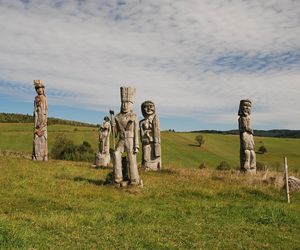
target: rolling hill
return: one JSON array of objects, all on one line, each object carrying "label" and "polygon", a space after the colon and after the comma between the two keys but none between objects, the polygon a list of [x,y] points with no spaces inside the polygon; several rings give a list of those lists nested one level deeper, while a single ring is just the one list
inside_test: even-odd
[{"label": "rolling hill", "polygon": [[[238,168],[239,162],[239,139],[237,135],[231,135],[203,133],[206,142],[201,148],[196,145],[195,137],[198,133],[176,132],[162,132],[162,161],[165,166],[170,166],[188,168],[197,168],[202,162],[209,168],[214,168],[222,161],[226,161],[234,168]],[[283,157],[287,156],[290,168],[294,171],[300,171],[300,139],[263,137],[255,137],[257,150],[263,144],[269,151],[265,154],[257,154],[257,161],[265,165],[269,168],[275,170],[280,170],[282,166]],[[32,149],[32,124],[28,123],[0,123],[0,149],[22,152],[30,154]],[[57,124],[48,126],[49,152],[57,135],[64,134],[75,142],[75,144],[80,144],[84,141],[88,141],[96,152],[97,147],[98,130],[94,127],[89,127]]]}]

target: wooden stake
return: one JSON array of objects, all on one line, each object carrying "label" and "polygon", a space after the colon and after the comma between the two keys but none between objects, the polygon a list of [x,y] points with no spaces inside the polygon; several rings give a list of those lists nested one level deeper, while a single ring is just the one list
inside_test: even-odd
[{"label": "wooden stake", "polygon": [[288,168],[287,161],[287,157],[284,157],[285,172],[286,188],[287,202],[290,203],[290,194],[289,190],[288,177]]},{"label": "wooden stake", "polygon": [[113,110],[109,110],[110,115],[110,119],[111,121],[110,120],[112,130],[113,144],[113,150],[115,150],[115,128],[116,130],[115,125],[114,116],[114,112]]}]

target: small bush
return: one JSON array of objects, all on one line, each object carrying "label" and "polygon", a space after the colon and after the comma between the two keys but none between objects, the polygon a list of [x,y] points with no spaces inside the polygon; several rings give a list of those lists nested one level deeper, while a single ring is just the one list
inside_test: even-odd
[{"label": "small bush", "polygon": [[220,164],[215,168],[218,170],[223,170],[221,171],[226,170],[230,170],[231,168],[228,162],[224,161],[220,162]]},{"label": "small bush", "polygon": [[207,167],[205,163],[203,162],[199,165],[199,169],[206,169]]},{"label": "small bush", "polygon": [[67,155],[71,155],[71,154],[75,153],[75,146],[72,140],[69,139],[63,134],[57,136],[54,143],[52,147],[51,154],[54,159],[66,159]]},{"label": "small bush", "polygon": [[262,154],[266,153],[267,152],[267,148],[263,145],[259,147],[258,152]]},{"label": "small bush", "polygon": [[74,142],[66,137],[66,136],[62,134],[57,136],[54,143],[52,148],[51,153],[52,158],[57,159],[65,160],[78,161],[93,161],[94,159],[94,152],[91,146],[88,142],[84,141],[81,145],[78,146],[74,145]]}]

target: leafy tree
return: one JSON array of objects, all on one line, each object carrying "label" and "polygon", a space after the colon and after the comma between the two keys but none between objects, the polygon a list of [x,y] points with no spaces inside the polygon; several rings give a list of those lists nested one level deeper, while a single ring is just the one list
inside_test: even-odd
[{"label": "leafy tree", "polygon": [[267,148],[263,145],[259,147],[258,152],[262,154],[266,153],[267,152]]},{"label": "leafy tree", "polygon": [[205,142],[204,136],[200,134],[201,135],[197,135],[195,138],[195,140],[199,145],[200,148]]}]

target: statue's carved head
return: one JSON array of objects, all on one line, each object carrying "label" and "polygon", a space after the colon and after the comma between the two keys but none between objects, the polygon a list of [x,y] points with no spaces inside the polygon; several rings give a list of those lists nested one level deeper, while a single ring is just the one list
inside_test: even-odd
[{"label": "statue's carved head", "polygon": [[246,116],[251,114],[252,102],[248,99],[243,99],[245,100],[241,100],[240,102],[238,114],[240,116]]},{"label": "statue's carved head", "polygon": [[37,93],[37,94],[42,95],[44,95],[44,90],[45,86],[43,84],[41,80],[33,80],[35,89]]},{"label": "statue's carved head", "polygon": [[124,113],[128,113],[133,111],[133,103],[128,101],[122,101],[121,104],[121,112]]},{"label": "statue's carved head", "polygon": [[103,121],[110,122],[110,118],[107,116],[105,116],[104,119],[105,120]]},{"label": "statue's carved head", "polygon": [[136,91],[135,87],[129,86],[130,87],[123,86],[120,88],[121,100],[121,112],[124,113],[132,112],[133,110],[133,102],[136,92]]},{"label": "statue's carved head", "polygon": [[153,114],[155,114],[155,105],[153,101],[147,100],[148,101],[144,101],[141,105],[141,111],[144,117],[147,117]]}]

